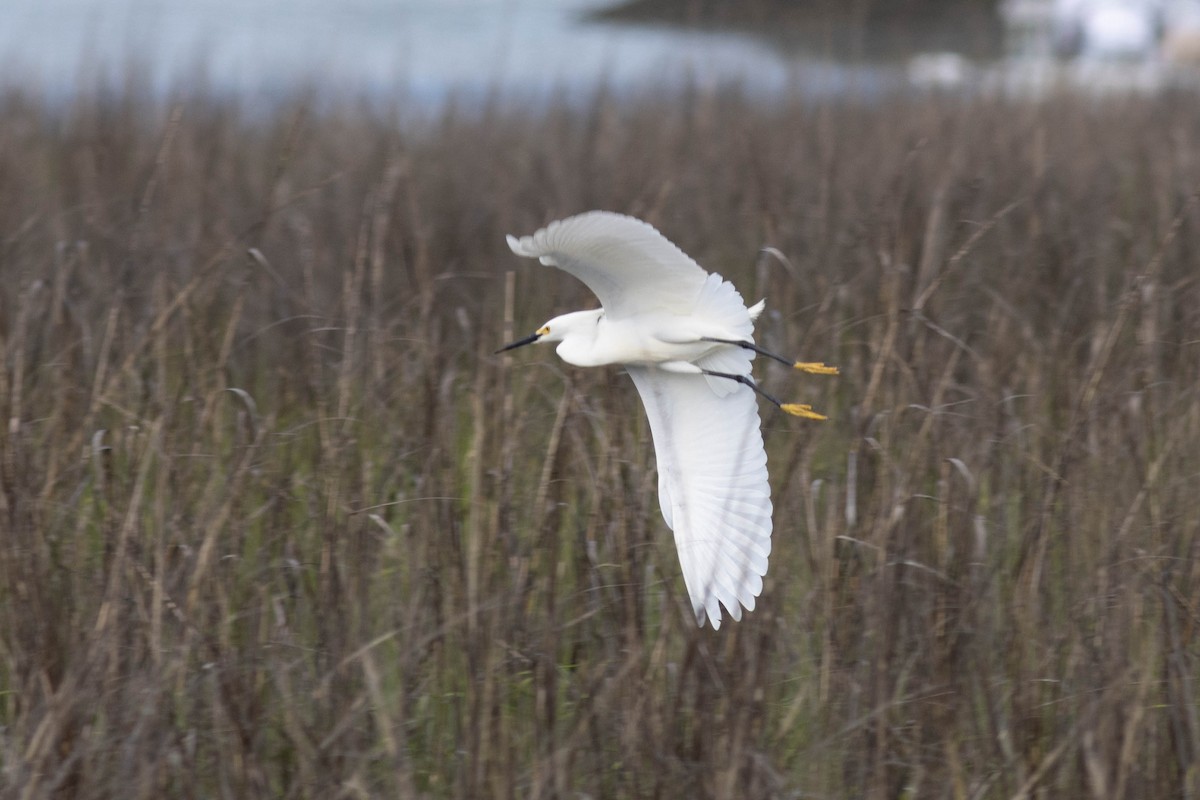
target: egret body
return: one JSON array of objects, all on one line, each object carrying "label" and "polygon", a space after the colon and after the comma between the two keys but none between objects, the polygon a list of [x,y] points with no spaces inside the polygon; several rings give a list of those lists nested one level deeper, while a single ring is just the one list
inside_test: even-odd
[{"label": "egret body", "polygon": [[560,268],[583,281],[598,297],[603,307],[556,316],[531,335],[505,346],[501,351],[535,343],[557,343],[556,353],[566,362],[583,367],[622,364],[632,378],[647,411],[657,459],[660,506],[667,525],[673,530],[685,583],[698,624],[721,625],[721,605],[737,621],[743,609],[754,610],[771,553],[772,506],[755,392],[791,415],[824,420],[809,405],[782,403],[758,387],[751,377],[751,362],[757,352],[813,374],[837,374],[837,370],[821,363],[794,362],[763,350],[753,342],[753,324],[765,306],[761,301],[748,309],[736,289],[719,275],[708,273],[649,224],[625,215],[595,211],[554,222],[530,236],[506,240],[513,252]]}]

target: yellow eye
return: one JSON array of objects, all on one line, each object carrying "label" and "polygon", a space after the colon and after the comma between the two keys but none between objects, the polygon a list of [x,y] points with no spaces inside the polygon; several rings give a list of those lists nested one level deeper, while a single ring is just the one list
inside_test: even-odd
[{"label": "yellow eye", "polygon": [[549,326],[544,326],[537,331],[537,336],[543,336],[549,334],[550,330]]}]

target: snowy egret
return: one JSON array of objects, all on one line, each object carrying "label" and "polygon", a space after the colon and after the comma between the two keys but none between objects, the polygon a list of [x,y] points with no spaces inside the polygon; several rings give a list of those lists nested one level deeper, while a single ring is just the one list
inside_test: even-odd
[{"label": "snowy egret", "polygon": [[817,362],[793,362],[758,347],[752,339],[753,323],[763,309],[765,300],[748,309],[734,286],[717,274],[708,273],[648,223],[616,213],[593,211],[552,223],[530,236],[506,238],[513,252],[562,269],[584,282],[598,297],[603,308],[558,315],[530,335],[501,348],[501,352],[537,342],[558,342],[557,355],[576,366],[624,365],[645,404],[655,449],[659,476],[659,501],[666,524],[673,530],[685,583],[699,626],[707,619],[718,630],[723,606],[734,620],[741,620],[741,606],[753,611],[771,551],[772,506],[755,392],[789,414],[816,420],[826,419],[806,405],[781,402],[756,385],[749,372],[756,352],[812,374],[837,374],[837,369]]}]

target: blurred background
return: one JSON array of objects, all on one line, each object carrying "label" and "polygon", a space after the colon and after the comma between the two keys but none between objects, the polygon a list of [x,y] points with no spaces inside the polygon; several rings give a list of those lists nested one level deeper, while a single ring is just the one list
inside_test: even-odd
[{"label": "blurred background", "polygon": [[600,83],[617,92],[652,85],[740,83],[751,91],[873,96],[913,85],[1036,92],[1065,80],[1084,85],[1158,88],[1196,79],[1193,70],[1200,56],[1200,0],[856,0],[852,2],[777,0],[725,3],[714,0],[630,0],[621,4],[582,0],[364,0],[341,3],[207,0],[185,4],[159,0],[11,0],[6,6],[0,46],[4,80],[61,99],[82,88],[136,78],[157,93],[197,86],[256,101],[277,98],[302,86],[343,96],[347,93],[435,106],[450,96],[536,98],[591,89]]},{"label": "blurred background", "polygon": [[[3,0],[0,20],[0,798],[840,798],[1159,798],[1200,796],[1200,103],[1197,94],[1197,10],[1192,0],[632,0],[341,0]],[[503,238],[594,207],[638,215],[766,308],[755,335],[773,351],[839,366],[840,376],[811,378],[758,361],[754,375],[772,393],[829,415],[817,424],[760,409],[774,504],[773,553],[756,611],[716,631],[695,627],[658,499],[652,440],[636,391],[618,369],[573,370],[544,347],[497,357],[496,347],[595,299],[573,278],[512,255]]]}]

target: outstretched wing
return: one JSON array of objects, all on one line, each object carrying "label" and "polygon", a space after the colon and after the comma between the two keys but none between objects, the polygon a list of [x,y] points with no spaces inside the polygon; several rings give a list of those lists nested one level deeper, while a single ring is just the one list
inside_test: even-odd
[{"label": "outstretched wing", "polygon": [[674,534],[685,582],[699,625],[706,619],[719,629],[722,604],[735,621],[741,619],[741,606],[753,611],[771,551],[772,512],[766,462],[755,395],[749,388],[735,383],[736,389],[721,398],[710,388],[704,376],[674,373],[647,366],[627,367],[645,405],[654,442],[659,476],[659,498],[664,518]]},{"label": "outstretched wing", "polygon": [[638,219],[610,212],[592,211],[555,222],[529,236],[507,238],[508,245],[517,255],[540,258],[541,263],[559,267],[584,282],[600,300],[607,316],[614,319],[632,316],[642,311],[659,310],[690,312],[709,274],[652,226]]}]

